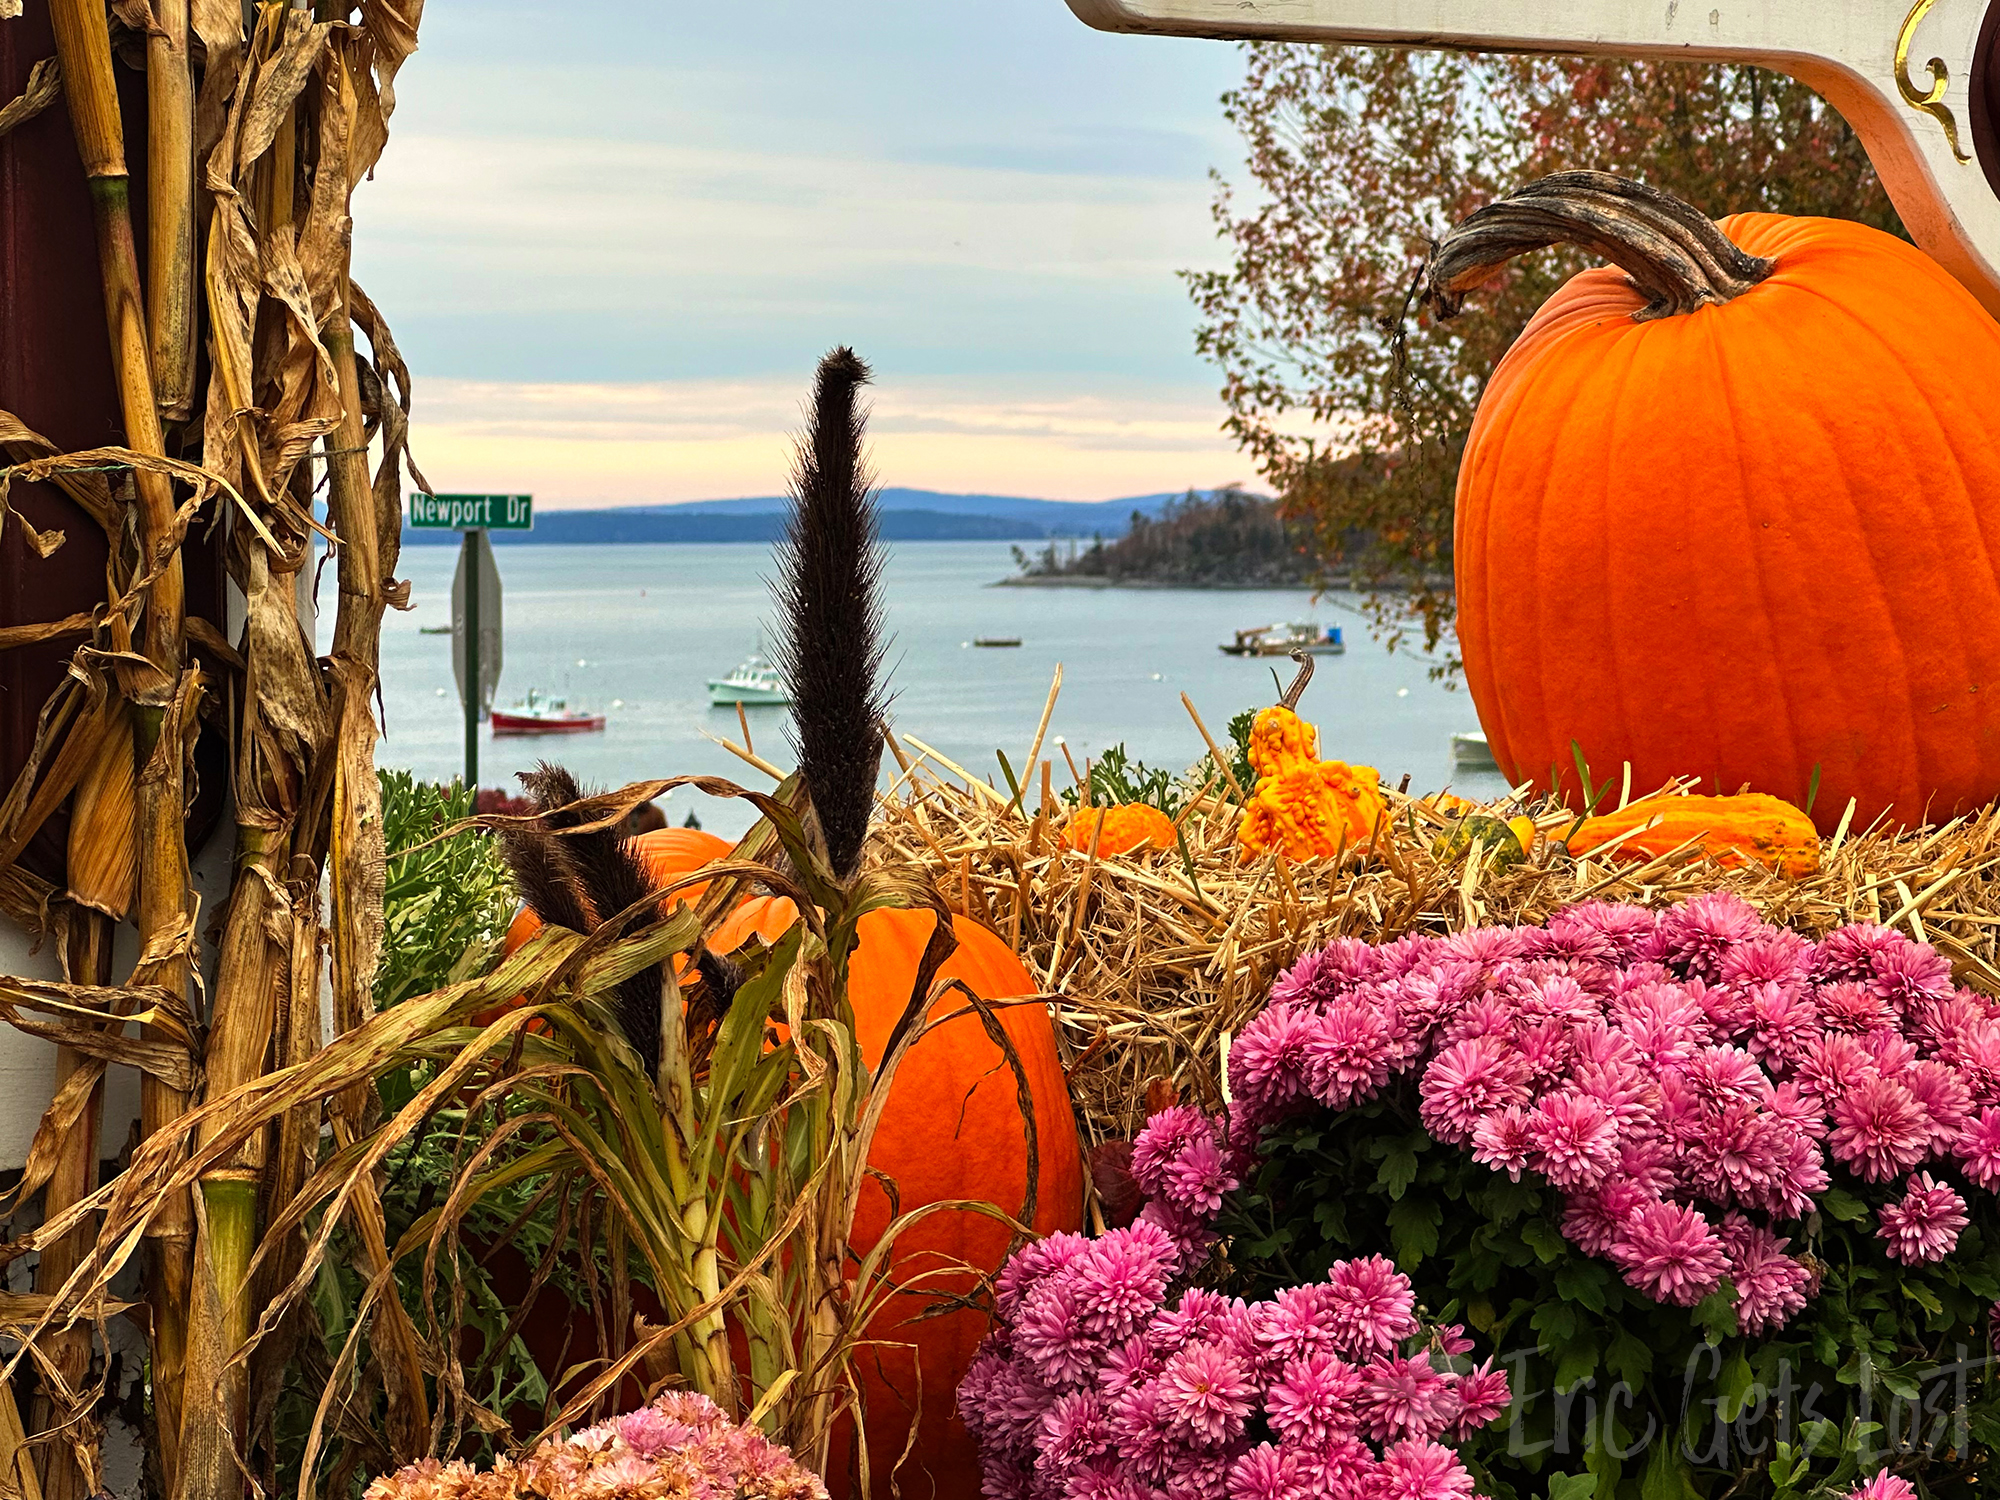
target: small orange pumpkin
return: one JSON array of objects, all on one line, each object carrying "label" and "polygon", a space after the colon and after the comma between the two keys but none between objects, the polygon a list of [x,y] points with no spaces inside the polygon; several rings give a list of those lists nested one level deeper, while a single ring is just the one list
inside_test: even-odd
[{"label": "small orange pumpkin", "polygon": [[1714,224],[1678,200],[1607,174],[1571,171],[1482,208],[1444,238],[1433,259],[1425,295],[1444,316],[1516,255],[1568,240],[1616,263],[1576,275],[1544,304],[1487,382],[1459,469],[1455,527],[1457,626],[1467,683],[1500,768],[1547,791],[1551,770],[1577,806],[1576,746],[1599,768],[1628,762],[1637,785],[1688,777],[1718,789],[1746,786],[1804,804],[1818,767],[1817,826],[1829,833],[1854,799],[1854,826],[1942,819],[2000,796],[2000,326],[1948,272],[1915,247],[1857,222],[1744,213]]},{"label": "small orange pumpkin", "polygon": [[1686,846],[1694,839],[1702,851],[1727,868],[1755,862],[1793,879],[1809,876],[1819,869],[1821,847],[1816,827],[1800,809],[1769,795],[1752,793],[1726,797],[1680,796],[1653,798],[1584,822],[1566,841],[1572,854],[1585,856],[1622,837],[1611,857],[1647,860]]},{"label": "small orange pumpkin", "polygon": [[[1014,1073],[976,1015],[960,1015],[914,1044],[899,1066],[870,1151],[869,1165],[894,1180],[902,1212],[944,1200],[971,1199],[1019,1212],[1027,1187],[1025,1140]],[[864,1349],[854,1363],[867,1404],[869,1462],[881,1492],[909,1433],[920,1365],[922,1401],[915,1447],[898,1476],[904,1494],[952,1494],[977,1467],[976,1446],[956,1412],[956,1391],[989,1321],[973,1308],[915,1321],[938,1297],[973,1291],[973,1281],[926,1276],[921,1290],[891,1296],[869,1331],[892,1346]],[[1026,1072],[1034,1103],[1039,1169],[1035,1230],[1044,1234],[1082,1227],[1082,1155],[1051,1019],[1044,1006],[1016,1006],[996,1013]],[[907,1002],[935,919],[929,911],[888,910],[865,914],[849,967],[849,998],[864,1059],[875,1067]],[[1011,1237],[1005,1227],[982,1214],[941,1212],[919,1222],[897,1239],[890,1274],[923,1274],[949,1259],[997,1271]],[[959,945],[938,977],[961,980],[985,1000],[1034,995],[1041,987],[1001,937],[961,915],[953,920]],[[655,884],[665,886],[731,853],[729,843],[702,831],[669,827],[632,840]],[[797,910],[789,899],[752,896],[739,903],[710,938],[714,952],[731,952],[754,934],[771,942],[792,926]],[[890,1223],[889,1197],[873,1179],[864,1185],[851,1240],[863,1254]],[[524,910],[506,936],[508,952],[541,929],[539,919]],[[828,1487],[837,1498],[846,1492],[839,1444]],[[964,997],[952,993],[938,1002],[936,1015],[965,1009]],[[699,899],[705,883],[676,892],[674,901]]]},{"label": "small orange pumpkin", "polygon": [[1074,850],[1089,852],[1094,846],[1099,857],[1111,857],[1148,849],[1171,849],[1176,847],[1177,837],[1174,822],[1155,806],[1134,803],[1116,805],[1106,808],[1086,807],[1072,816],[1065,835],[1066,843]]}]

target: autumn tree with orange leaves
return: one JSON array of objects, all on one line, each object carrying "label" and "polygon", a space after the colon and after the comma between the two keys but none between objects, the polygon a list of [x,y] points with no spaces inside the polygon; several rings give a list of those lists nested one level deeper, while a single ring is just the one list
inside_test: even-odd
[{"label": "autumn tree with orange leaves", "polygon": [[1553,171],[1590,167],[1643,179],[1717,216],[1742,211],[1845,217],[1904,232],[1858,139],[1833,108],[1804,85],[1756,67],[1247,44],[1245,81],[1222,100],[1246,147],[1244,183],[1216,178],[1215,225],[1233,253],[1230,269],[1187,276],[1199,317],[1197,347],[1221,368],[1227,428],[1253,460],[1290,518],[1309,522],[1324,566],[1356,574],[1379,633],[1392,647],[1421,641],[1442,676],[1455,672],[1450,579],[1454,489],[1459,458],[1485,380],[1541,301],[1587,261],[1568,249],[1515,262],[1463,317],[1441,325],[1417,308],[1412,292],[1432,238],[1491,198]]}]

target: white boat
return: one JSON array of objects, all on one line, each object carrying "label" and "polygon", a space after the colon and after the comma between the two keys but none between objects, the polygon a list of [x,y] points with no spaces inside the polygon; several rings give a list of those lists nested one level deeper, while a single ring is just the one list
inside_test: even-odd
[{"label": "white boat", "polygon": [[1310,654],[1344,654],[1345,646],[1339,626],[1323,627],[1316,621],[1294,621],[1243,629],[1235,632],[1234,640],[1219,647],[1224,653],[1236,656],[1288,656],[1295,650],[1302,650]]},{"label": "white boat", "polygon": [[792,701],[788,686],[779,670],[760,655],[752,654],[726,677],[707,680],[711,705],[724,707],[765,705],[784,706]]},{"label": "white boat", "polygon": [[1486,735],[1482,732],[1456,733],[1451,738],[1452,761],[1454,766],[1475,770],[1498,770],[1497,764]]}]

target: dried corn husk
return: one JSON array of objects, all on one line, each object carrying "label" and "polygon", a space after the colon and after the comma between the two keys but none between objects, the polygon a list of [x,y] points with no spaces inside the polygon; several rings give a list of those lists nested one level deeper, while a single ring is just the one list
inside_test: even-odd
[{"label": "dried corn husk", "polygon": [[133,728],[129,712],[117,712],[76,788],[69,833],[67,863],[71,899],[120,920],[130,914],[137,885],[136,801]]}]

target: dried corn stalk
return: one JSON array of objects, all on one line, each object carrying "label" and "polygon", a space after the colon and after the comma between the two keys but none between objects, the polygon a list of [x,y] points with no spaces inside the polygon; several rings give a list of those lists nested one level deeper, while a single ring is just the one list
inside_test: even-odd
[{"label": "dried corn stalk", "polygon": [[[396,73],[415,47],[422,0],[326,0],[311,9],[223,0],[119,0],[49,0],[62,66],[39,70],[23,109],[45,107],[60,77],[98,213],[105,312],[127,427],[125,446],[64,455],[9,414],[0,413],[1,524],[12,478],[54,480],[104,532],[113,550],[102,608],[0,634],[0,648],[77,637],[71,674],[45,709],[27,766],[0,798],[0,909],[65,946],[67,985],[0,979],[0,1018],[58,1042],[60,1084],[15,1197],[44,1191],[46,1218],[32,1347],[43,1393],[24,1441],[50,1500],[78,1500],[100,1481],[89,1417],[89,1329],[105,1315],[94,1184],[96,1096],[111,1061],[143,1070],[144,1131],[166,1157],[144,1217],[157,1472],[170,1500],[240,1496],[268,1427],[273,1370],[245,1358],[257,1296],[248,1279],[263,1227],[306,1187],[325,1115],[316,1107],[222,1144],[198,1106],[317,1050],[322,897],[335,892],[334,975],[342,1028],[361,1023],[380,931],[380,842],[371,711],[382,609],[403,600],[394,578],[409,398],[408,377],[378,311],[348,276],[352,194],[384,149]],[[185,830],[194,744],[206,725],[229,735],[236,852],[234,887],[222,913],[200,913],[190,888]],[[236,640],[186,615],[181,550],[195,523],[226,525],[226,565],[243,603]],[[148,261],[136,259],[115,57],[145,52]],[[388,1368],[394,1454],[412,1457],[429,1442],[426,1390],[414,1339],[377,1341]],[[299,599],[316,532],[335,548],[340,585],[332,659],[319,662]],[[65,800],[73,817],[67,889],[49,890],[13,862]],[[381,1215],[371,1178],[344,1197],[345,1220],[380,1258]],[[122,985],[110,982],[110,921],[130,915],[140,930],[140,960]],[[214,920],[221,930],[209,994],[198,985],[196,930]],[[371,1104],[365,1081],[339,1100],[337,1130],[360,1124]],[[305,1242],[292,1229],[270,1262],[300,1275]],[[38,552],[64,543],[12,516]],[[206,213],[206,256],[196,263],[195,212]],[[314,521],[315,489],[325,482],[328,527]],[[206,349],[207,387],[196,389],[197,348]],[[173,1176],[191,1149],[203,1166]]]}]

